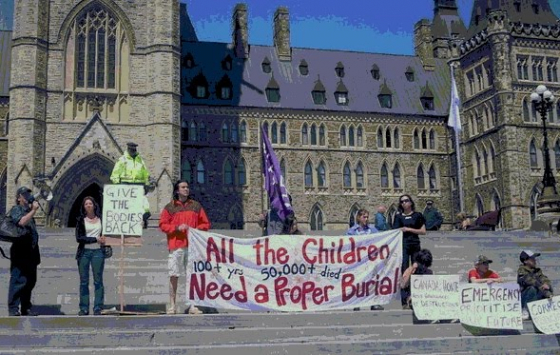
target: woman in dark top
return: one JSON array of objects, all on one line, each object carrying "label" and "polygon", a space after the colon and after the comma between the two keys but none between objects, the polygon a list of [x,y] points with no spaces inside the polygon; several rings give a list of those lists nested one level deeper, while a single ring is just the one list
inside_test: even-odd
[{"label": "woman in dark top", "polygon": [[[425,220],[422,214],[415,211],[415,204],[410,195],[404,193],[399,199],[398,213],[396,214],[394,223],[393,224],[393,229],[400,229],[403,233],[403,254],[402,267],[401,271],[403,272],[410,266],[410,259],[414,260],[414,255],[421,250],[419,235],[426,235]],[[401,291],[401,302],[404,308],[406,305],[406,295]]]},{"label": "woman in dark top", "polygon": [[76,240],[79,244],[76,255],[80,279],[80,293],[79,306],[80,310],[78,315],[84,316],[89,314],[89,284],[90,264],[94,282],[94,315],[100,315],[104,304],[104,288],[103,284],[104,256],[103,248],[105,243],[105,238],[102,234],[101,213],[100,207],[94,199],[88,196],[84,198],[81,207],[81,213],[76,226]]}]

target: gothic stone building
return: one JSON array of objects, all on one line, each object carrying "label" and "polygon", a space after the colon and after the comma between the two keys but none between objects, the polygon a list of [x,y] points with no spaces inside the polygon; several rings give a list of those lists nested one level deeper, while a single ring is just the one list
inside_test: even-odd
[{"label": "gothic stone building", "polygon": [[[271,46],[250,45],[248,34],[248,8],[237,4],[232,15],[232,39],[230,43],[199,42],[185,7],[173,0],[158,0],[129,2],[120,0],[46,1],[16,0],[13,33],[1,32],[0,45],[0,174],[2,209],[11,204],[17,185],[28,185],[37,190],[46,185],[52,188],[55,197],[47,210],[46,223],[60,220],[62,225],[71,225],[77,204],[88,194],[98,198],[115,161],[122,153],[128,140],[136,141],[158,186],[149,196],[153,211],[159,210],[169,200],[172,183],[181,176],[191,182],[193,195],[204,205],[215,227],[255,229],[259,214],[268,207],[262,187],[260,150],[261,128],[266,131],[278,157],[299,220],[305,229],[345,229],[359,207],[373,210],[383,203],[394,213],[399,194],[410,193],[421,210],[426,199],[433,199],[450,224],[459,209],[453,134],[446,125],[449,111],[450,64],[458,65],[455,72],[463,104],[462,176],[468,213],[478,214],[501,207],[504,228],[517,228],[529,225],[542,167],[540,126],[525,97],[542,80],[555,89],[558,28],[546,0],[476,1],[469,28],[461,22],[455,0],[435,0],[433,20],[421,20],[414,26],[416,55],[410,56],[299,48],[291,47],[289,10],[278,7],[273,20],[274,42]],[[12,61],[8,100],[6,68]]]}]

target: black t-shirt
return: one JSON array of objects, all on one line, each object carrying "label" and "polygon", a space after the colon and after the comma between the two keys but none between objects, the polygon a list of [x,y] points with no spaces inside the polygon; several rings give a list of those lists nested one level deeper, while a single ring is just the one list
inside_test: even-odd
[{"label": "black t-shirt", "polygon": [[[414,212],[409,215],[404,215],[403,213],[399,213],[395,216],[395,220],[393,226],[393,230],[401,227],[408,227],[416,229],[420,229],[425,223],[424,216],[418,212]],[[414,233],[410,232],[403,232],[403,241],[408,244],[420,244],[420,240],[418,235]]]}]

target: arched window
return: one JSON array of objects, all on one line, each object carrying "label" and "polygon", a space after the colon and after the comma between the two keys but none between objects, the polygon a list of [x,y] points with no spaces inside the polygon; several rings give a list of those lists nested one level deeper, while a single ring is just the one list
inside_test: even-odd
[{"label": "arched window", "polygon": [[348,162],[346,162],[343,169],[343,184],[344,188],[351,188],[351,174],[350,163]]},{"label": "arched window", "polygon": [[311,213],[310,224],[311,230],[323,230],[323,214],[321,210],[318,206],[314,206]]},{"label": "arched window", "polygon": [[[525,99],[523,101],[523,118],[525,122],[530,122],[531,120],[528,101],[529,100]],[[560,111],[560,107],[559,105],[559,109]]]},{"label": "arched window", "polygon": [[302,145],[307,145],[309,144],[308,127],[306,123],[303,124],[301,132],[302,136]]},{"label": "arched window", "polygon": [[277,123],[275,122],[273,122],[271,126],[271,143],[275,144],[278,143],[278,130]]},{"label": "arched window", "polygon": [[484,209],[483,202],[481,196],[477,194],[476,197],[476,209],[475,214],[478,216],[482,216],[480,215],[484,214]]},{"label": "arched window", "polygon": [[424,170],[422,165],[421,163],[418,167],[417,172],[417,180],[418,190],[425,190],[425,183]]},{"label": "arched window", "polygon": [[344,125],[342,125],[340,129],[340,145],[341,147],[346,146],[346,129]]},{"label": "arched window", "polygon": [[238,141],[238,127],[237,122],[233,122],[231,126],[231,140],[233,143],[237,143]]},{"label": "arched window", "polygon": [[388,170],[386,164],[384,163],[381,168],[381,172],[380,176],[381,180],[381,187],[384,188],[388,188],[389,186],[388,174]]},{"label": "arched window", "polygon": [[378,148],[383,148],[383,133],[381,127],[379,127],[377,133],[377,144]]},{"label": "arched window", "polygon": [[363,130],[361,126],[360,125],[357,129],[357,145],[358,147],[362,147],[363,145]]},{"label": "arched window", "polygon": [[474,176],[480,177],[478,176],[482,176],[481,163],[481,159],[480,154],[477,150],[476,153],[476,168],[477,174]]},{"label": "arched window", "polygon": [[205,169],[202,160],[199,160],[197,163],[197,183],[202,184],[206,183],[205,182]]},{"label": "arched window", "polygon": [[286,184],[288,179],[286,169],[285,159],[282,158],[280,164],[280,168],[282,176],[284,180],[285,185]]},{"label": "arched window", "polygon": [[191,121],[190,125],[189,134],[189,141],[194,142],[198,141],[197,140],[197,126],[196,122],[192,121]]},{"label": "arched window", "polygon": [[240,131],[240,141],[243,143],[247,143],[247,123],[244,121],[241,122]]},{"label": "arched window", "polygon": [[[129,93],[128,64],[130,55],[129,42],[125,34],[124,27],[120,20],[111,12],[99,4],[87,7],[77,16],[69,34],[66,49],[66,67],[64,83],[65,94],[64,105],[64,115],[65,119],[88,118],[92,111],[88,103],[83,104],[80,93],[94,90],[100,99],[103,107],[100,111],[103,117],[119,119],[125,122],[128,118],[129,106],[128,91]],[[104,92],[110,93],[111,97],[102,95]]]},{"label": "arched window", "polygon": [[221,133],[222,142],[229,142],[229,128],[228,124],[224,122],[222,126],[222,135]]},{"label": "arched window", "polygon": [[359,188],[364,188],[365,186],[364,177],[363,166],[361,162],[358,162],[356,169],[356,187]]},{"label": "arched window", "polygon": [[287,140],[286,133],[286,123],[284,122],[283,121],[280,127],[280,143],[282,144],[286,144]]},{"label": "arched window", "polygon": [[208,141],[207,140],[207,133],[205,124],[202,121],[198,126],[198,132],[199,132],[198,136],[198,140],[202,142]]},{"label": "arched window", "polygon": [[492,144],[490,147],[490,153],[492,161],[490,166],[492,170],[492,172],[496,172],[496,155],[495,150]]},{"label": "arched window", "polygon": [[229,159],[227,159],[224,165],[224,184],[227,185],[233,185],[234,183],[234,171],[231,163]]},{"label": "arched window", "polygon": [[437,180],[436,173],[435,169],[433,165],[431,165],[429,171],[428,170],[429,182],[429,187],[430,191],[433,191],[437,189]]},{"label": "arched window", "polygon": [[540,197],[542,193],[542,189],[539,187],[542,187],[542,183],[538,183],[540,184],[535,185],[532,190],[529,203],[530,203],[530,207],[531,219],[533,220],[537,219],[538,215],[537,207],[538,205],[538,200]]},{"label": "arched window", "polygon": [[270,138],[270,133],[269,126],[268,122],[265,121],[262,125],[262,129],[266,134],[266,135],[270,141],[271,136]]},{"label": "arched window", "polygon": [[244,158],[241,158],[238,164],[237,169],[237,173],[238,179],[237,183],[242,186],[247,184],[246,177],[246,173],[245,162]]},{"label": "arched window", "polygon": [[304,178],[305,186],[306,187],[312,187],[313,185],[313,176],[312,171],[313,173],[313,168],[311,162],[307,162],[305,166]]},{"label": "arched window", "polygon": [[400,148],[400,144],[399,129],[397,126],[394,131],[394,148],[398,149]]},{"label": "arched window", "polygon": [[401,175],[400,168],[398,163],[396,163],[393,170],[393,186],[396,190],[397,189],[401,188]]},{"label": "arched window", "polygon": [[530,156],[530,164],[531,168],[536,168],[538,167],[537,152],[536,146],[534,140],[532,140],[530,144],[529,150]]},{"label": "arched window", "polygon": [[418,132],[415,128],[414,133],[414,149],[420,149],[420,144]]},{"label": "arched window", "polygon": [[488,154],[486,148],[483,148],[483,167],[484,169],[481,175],[485,175],[488,174],[489,170],[488,169]]},{"label": "arched window", "polygon": [[319,145],[324,146],[326,145],[325,136],[325,127],[322,123],[321,126],[319,128]]},{"label": "arched window", "polygon": [[185,180],[190,184],[192,180],[192,167],[191,163],[187,160],[184,160],[182,164],[181,177],[181,178]]},{"label": "arched window", "polygon": [[321,161],[319,165],[317,170],[318,176],[318,186],[321,187],[325,187],[326,185],[326,170],[324,162]]},{"label": "arched window", "polygon": [[391,148],[392,144],[391,133],[391,131],[389,127],[386,128],[385,137],[385,145],[387,148]]},{"label": "arched window", "polygon": [[435,144],[435,133],[433,129],[431,129],[429,135],[429,149],[434,150],[436,149]]},{"label": "arched window", "polygon": [[[181,140],[184,141],[185,141],[189,140],[189,126],[187,122],[183,120],[181,123]],[[7,125],[7,120],[6,123]]]},{"label": "arched window", "polygon": [[538,118],[536,110],[536,106],[531,103],[529,103],[531,110],[531,122],[536,122],[538,121],[537,117]]},{"label": "arched window", "polygon": [[423,149],[427,149],[427,141],[426,132],[423,128],[421,135],[422,150]]},{"label": "arched window", "polygon": [[311,145],[317,145],[317,133],[316,126],[317,125],[313,124],[311,126]]},{"label": "arched window", "polygon": [[560,140],[557,140],[554,147],[555,163],[556,169],[559,169],[560,171]]},{"label": "arched window", "polygon": [[351,208],[349,215],[349,226],[351,227],[355,225],[356,223],[356,217],[359,210],[359,207],[355,205]]},{"label": "arched window", "polygon": [[349,146],[353,147],[354,145],[355,147],[354,132],[354,127],[352,126],[350,126],[348,136]]}]

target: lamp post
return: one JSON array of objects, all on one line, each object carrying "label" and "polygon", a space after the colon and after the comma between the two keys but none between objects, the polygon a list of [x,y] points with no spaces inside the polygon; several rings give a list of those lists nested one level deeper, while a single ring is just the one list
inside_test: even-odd
[{"label": "lamp post", "polygon": [[547,112],[551,110],[553,104],[554,96],[547,88],[545,85],[539,85],[531,95],[531,100],[536,110],[541,116],[543,126],[544,146],[544,160],[545,168],[542,182],[543,184],[543,191],[538,201],[540,210],[539,213],[553,212],[558,210],[560,199],[557,192],[555,178],[551,168],[547,129],[546,123],[547,117]]}]

